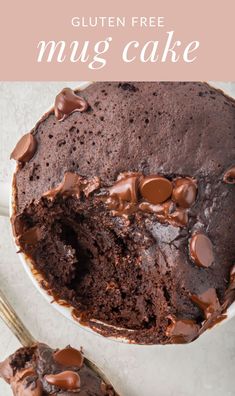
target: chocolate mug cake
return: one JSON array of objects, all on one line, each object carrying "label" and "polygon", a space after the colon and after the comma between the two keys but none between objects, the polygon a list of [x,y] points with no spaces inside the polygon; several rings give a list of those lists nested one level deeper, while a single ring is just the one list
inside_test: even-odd
[{"label": "chocolate mug cake", "polygon": [[234,209],[235,197],[235,101],[205,83],[193,82],[100,82],[92,84],[83,91],[73,91],[67,87],[57,95],[53,109],[43,116],[32,131],[22,137],[11,155],[18,163],[14,178],[14,195],[15,209],[12,219],[13,232],[20,249],[32,260],[34,267],[44,278],[44,286],[53,294],[74,307],[74,317],[85,325],[106,336],[125,337],[132,342],[146,344],[186,343],[195,340],[201,333],[226,317],[226,310],[235,298],[235,248],[234,243],[235,221]]}]

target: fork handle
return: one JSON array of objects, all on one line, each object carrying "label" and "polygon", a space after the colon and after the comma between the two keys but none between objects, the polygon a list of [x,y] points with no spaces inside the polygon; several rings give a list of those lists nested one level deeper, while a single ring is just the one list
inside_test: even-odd
[{"label": "fork handle", "polygon": [[7,300],[3,293],[0,290],[0,315],[1,319],[5,322],[8,327],[14,334],[23,346],[26,347],[31,346],[36,343],[36,341],[27,329],[18,316]]}]

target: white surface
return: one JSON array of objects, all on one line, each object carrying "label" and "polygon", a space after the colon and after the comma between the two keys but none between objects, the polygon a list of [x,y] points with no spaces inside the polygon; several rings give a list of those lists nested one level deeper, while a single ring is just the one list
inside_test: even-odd
[{"label": "white surface", "polygon": [[[26,275],[16,254],[10,234],[9,219],[0,217],[0,227],[1,231],[0,242],[0,287],[5,293],[23,320],[35,337],[54,346],[62,346],[70,344],[76,347],[83,346],[86,353],[91,358],[103,369],[117,387],[122,396],[235,396],[235,379],[234,374],[235,352],[235,319],[220,327],[208,333],[192,344],[184,346],[136,346],[117,343],[91,334],[68,321],[53,309],[42,297],[34,287]],[[41,115],[53,102],[55,94],[64,86],[76,87],[77,83],[5,83],[0,83],[0,122],[1,126],[0,139],[0,181],[9,182],[12,166],[9,160],[9,154],[19,136],[23,134],[30,129]],[[0,322],[0,360],[13,352],[19,345],[4,324]],[[0,381],[0,396],[11,396],[9,387]],[[228,83],[225,88],[235,95],[235,84]]]}]

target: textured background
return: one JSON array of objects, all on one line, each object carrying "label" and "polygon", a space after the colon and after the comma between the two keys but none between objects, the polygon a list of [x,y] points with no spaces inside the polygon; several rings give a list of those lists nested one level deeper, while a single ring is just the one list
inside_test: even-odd
[{"label": "textured background", "polygon": [[[91,334],[65,319],[46,302],[34,287],[25,273],[15,252],[10,232],[9,219],[0,217],[0,286],[27,326],[37,339],[46,342],[55,347],[62,347],[68,344],[77,347],[82,345],[87,356],[93,359],[107,374],[122,396],[235,396],[235,378],[234,374],[235,356],[235,319],[209,332],[192,344],[183,346],[141,346],[127,345],[111,341]],[[9,154],[19,137],[30,129],[45,110],[51,106],[58,91],[65,86],[76,87],[77,82],[43,83],[12,83],[2,82],[0,86],[0,181],[9,182],[13,165],[9,160]],[[20,345],[4,324],[0,320],[0,361],[15,350]],[[216,85],[224,89],[235,97],[235,83],[216,83]],[[11,396],[10,388],[0,380],[0,396]]]}]

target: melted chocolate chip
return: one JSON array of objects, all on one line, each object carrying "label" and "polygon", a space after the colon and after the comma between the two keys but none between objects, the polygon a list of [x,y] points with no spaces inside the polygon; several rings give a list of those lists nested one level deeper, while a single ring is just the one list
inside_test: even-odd
[{"label": "melted chocolate chip", "polygon": [[105,200],[108,207],[112,212],[112,214],[117,216],[121,216],[127,220],[128,220],[128,217],[138,209],[137,203],[138,199],[138,192],[137,187],[140,174],[128,172],[120,174],[118,180],[113,186],[109,188],[109,196]]},{"label": "melted chocolate chip", "polygon": [[13,214],[11,218],[11,222],[14,236],[17,237],[18,235],[22,235],[24,231],[25,227],[23,220],[22,222],[22,217],[21,215],[17,215]]},{"label": "melted chocolate chip", "polygon": [[[171,196],[173,188],[173,184],[166,178],[158,175],[146,176],[136,172],[136,173],[127,172],[119,175],[118,181],[113,186],[109,188],[109,195],[105,202],[114,215],[120,215],[128,218],[129,215],[136,213],[139,209],[143,212],[156,214],[159,221],[171,224],[177,227],[185,227],[188,223],[188,207],[194,203],[196,196],[196,185],[194,180],[190,178],[183,178],[175,180],[174,185],[174,193],[175,201],[169,199]],[[142,197],[147,201],[138,202],[138,198]]]},{"label": "melted chocolate chip", "polygon": [[180,226],[178,227],[183,227],[187,225],[188,221],[188,215],[187,211],[181,208],[177,208],[174,212],[168,215],[168,222],[173,225]]},{"label": "melted chocolate chip", "polygon": [[23,379],[27,377],[31,377],[36,375],[36,374],[35,370],[31,367],[24,369],[20,371],[19,371],[17,375],[19,379]]},{"label": "melted chocolate chip", "polygon": [[159,221],[166,223],[164,222],[166,222],[175,226],[183,227],[187,225],[188,221],[188,215],[186,210],[181,208],[175,208],[175,204],[170,200],[160,204],[154,205],[147,202],[143,202],[139,204],[139,209],[144,212],[151,213],[155,213]]},{"label": "melted chocolate chip", "polygon": [[180,207],[184,208],[188,208],[192,206],[194,204],[196,197],[197,188],[195,183],[193,179],[187,178],[179,178],[181,179],[176,179],[174,182],[174,187],[172,193],[172,197],[173,201],[177,203]]},{"label": "melted chocolate chip", "polygon": [[209,238],[204,234],[200,233],[195,233],[192,237],[190,241],[190,246],[189,246],[191,258],[195,263],[196,264],[201,267],[210,267],[212,264],[214,260],[213,247],[211,242]]},{"label": "melted chocolate chip", "polygon": [[55,101],[54,110],[56,118],[60,121],[62,121],[72,113],[76,111],[82,112],[86,111],[88,107],[88,103],[87,102],[84,98],[77,95],[75,93],[72,89],[68,88],[64,88],[56,97]]},{"label": "melted chocolate chip", "polygon": [[80,377],[77,372],[69,371],[63,371],[63,372],[56,374],[49,374],[45,376],[46,381],[50,384],[56,386],[61,389],[64,390],[78,390],[80,387]]},{"label": "melted chocolate chip", "polygon": [[100,177],[94,177],[89,180],[83,178],[79,175],[75,173],[70,172],[66,172],[62,181],[58,186],[50,190],[42,195],[47,198],[52,200],[58,195],[65,197],[74,197],[78,199],[80,198],[82,191],[86,197],[89,197],[91,193],[100,187]]},{"label": "melted chocolate chip", "polygon": [[168,201],[162,205],[158,204],[155,205],[148,202],[141,202],[139,205],[140,210],[141,210],[144,212],[150,213],[154,213],[160,215],[164,215],[167,209],[166,209],[171,203],[172,202]]},{"label": "melted chocolate chip", "polygon": [[137,184],[138,176],[134,175],[132,176],[128,176],[123,178],[119,180],[109,189],[109,193],[110,197],[117,198],[119,202],[120,201],[125,201],[135,203],[137,203]]},{"label": "melted chocolate chip", "polygon": [[27,133],[21,138],[12,152],[10,156],[10,159],[14,159],[22,163],[24,163],[29,162],[34,155],[36,151],[37,147],[37,143],[36,139],[31,133]]},{"label": "melted chocolate chip", "polygon": [[192,341],[197,338],[199,331],[199,326],[194,320],[184,319],[178,319],[172,316],[168,316],[172,323],[167,327],[166,335],[171,338],[170,339],[172,343],[180,344],[183,343],[188,343]]},{"label": "melted chocolate chip", "polygon": [[194,295],[196,294],[191,295],[191,299],[194,303],[198,305],[199,308],[203,311],[205,319],[210,319],[211,315],[217,312],[219,312],[220,308],[220,305],[215,288],[211,288],[199,295]]},{"label": "melted chocolate chip", "polygon": [[41,384],[37,377],[35,370],[31,367],[30,367],[17,372],[16,374],[11,380],[10,382],[14,395],[33,396],[42,396],[43,392]]},{"label": "melted chocolate chip", "polygon": [[43,233],[41,228],[37,226],[34,226],[26,231],[21,235],[19,237],[19,242],[25,249],[25,246],[35,246],[42,237]]},{"label": "melted chocolate chip", "polygon": [[219,314],[213,315],[204,322],[200,330],[200,335],[205,331],[208,329],[214,328],[213,327],[227,318],[227,315],[225,314],[221,314],[217,313]]},{"label": "melted chocolate chip", "polygon": [[172,183],[167,179],[163,177],[159,176],[146,176],[140,183],[140,192],[143,198],[147,200],[149,202],[153,204],[159,204],[164,202],[171,196],[172,190]]},{"label": "melted chocolate chip", "polygon": [[229,168],[225,173],[223,177],[223,181],[228,184],[235,184],[235,166],[233,166]]},{"label": "melted chocolate chip", "polygon": [[90,179],[83,182],[84,186],[83,187],[83,191],[86,197],[89,197],[92,192],[93,192],[100,187],[100,178],[95,176],[94,177]]},{"label": "melted chocolate chip", "polygon": [[69,367],[76,367],[81,368],[83,364],[84,359],[82,353],[77,350],[73,348],[69,347],[55,352],[53,355],[54,360],[61,365]]},{"label": "melted chocolate chip", "polygon": [[72,196],[78,198],[80,198],[81,192],[81,186],[80,188],[82,178],[78,175],[74,173],[68,172],[66,172],[62,181],[56,188],[50,190],[43,194],[43,196],[49,198],[49,199],[53,199],[58,195],[60,195],[64,197],[68,197]]}]

